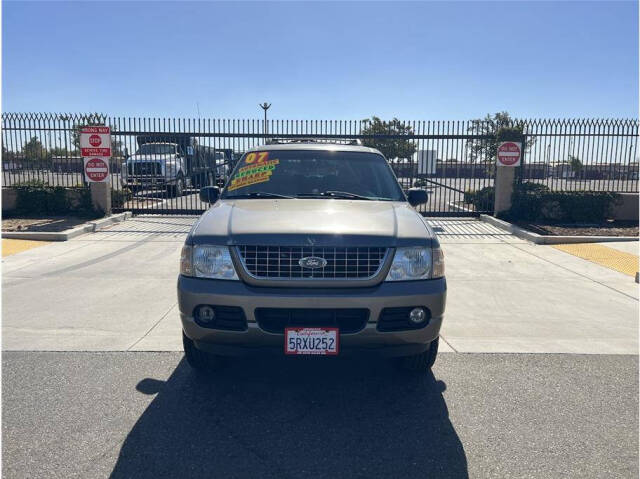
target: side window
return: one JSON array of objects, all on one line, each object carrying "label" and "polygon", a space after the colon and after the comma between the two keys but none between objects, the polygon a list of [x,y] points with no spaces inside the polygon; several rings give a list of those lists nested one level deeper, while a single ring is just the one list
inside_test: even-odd
[{"label": "side window", "polygon": [[183,157],[185,156],[183,151],[181,147],[179,146],[178,145],[177,150],[178,155],[182,156]]}]

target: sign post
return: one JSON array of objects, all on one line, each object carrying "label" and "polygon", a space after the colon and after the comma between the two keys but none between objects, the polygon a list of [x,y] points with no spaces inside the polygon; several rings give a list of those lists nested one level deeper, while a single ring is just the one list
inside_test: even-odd
[{"label": "sign post", "polygon": [[92,201],[94,208],[104,211],[106,215],[111,213],[111,198],[109,184],[110,173],[109,168],[111,153],[111,140],[110,127],[106,126],[86,126],[81,129],[80,134],[80,147],[84,165],[84,177],[86,182],[90,185]]},{"label": "sign post", "polygon": [[494,204],[494,214],[496,215],[511,208],[511,198],[513,191],[513,186],[515,175],[515,167],[520,166],[522,157],[522,142],[512,141],[502,141],[498,143],[496,158],[496,170]]}]

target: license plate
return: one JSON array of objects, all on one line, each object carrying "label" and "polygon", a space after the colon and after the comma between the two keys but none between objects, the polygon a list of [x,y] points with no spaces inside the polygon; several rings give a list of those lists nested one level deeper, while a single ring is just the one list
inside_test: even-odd
[{"label": "license plate", "polygon": [[338,328],[301,328],[285,328],[285,354],[292,355],[338,355],[339,349],[339,332]]}]

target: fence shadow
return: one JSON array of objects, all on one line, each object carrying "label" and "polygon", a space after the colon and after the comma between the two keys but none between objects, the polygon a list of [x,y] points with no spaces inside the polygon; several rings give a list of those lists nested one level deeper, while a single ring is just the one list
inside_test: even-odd
[{"label": "fence shadow", "polygon": [[280,477],[308,476],[313,477],[467,477],[467,462],[462,445],[450,421],[443,393],[446,385],[431,374],[419,376],[396,372],[386,361],[342,360],[274,360],[238,361],[211,379],[199,379],[182,360],[167,382],[150,378],[142,379],[137,386],[138,392],[157,395],[129,433],[122,447],[111,477]]}]

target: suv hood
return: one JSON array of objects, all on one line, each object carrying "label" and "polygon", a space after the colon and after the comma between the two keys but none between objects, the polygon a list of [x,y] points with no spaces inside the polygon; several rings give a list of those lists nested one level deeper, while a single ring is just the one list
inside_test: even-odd
[{"label": "suv hood", "polygon": [[422,217],[405,202],[366,201],[331,199],[244,199],[240,200],[220,200],[207,211],[194,226],[187,241],[196,244],[222,244],[235,245],[244,244],[257,245],[306,246],[379,246],[430,245],[435,235]]}]

